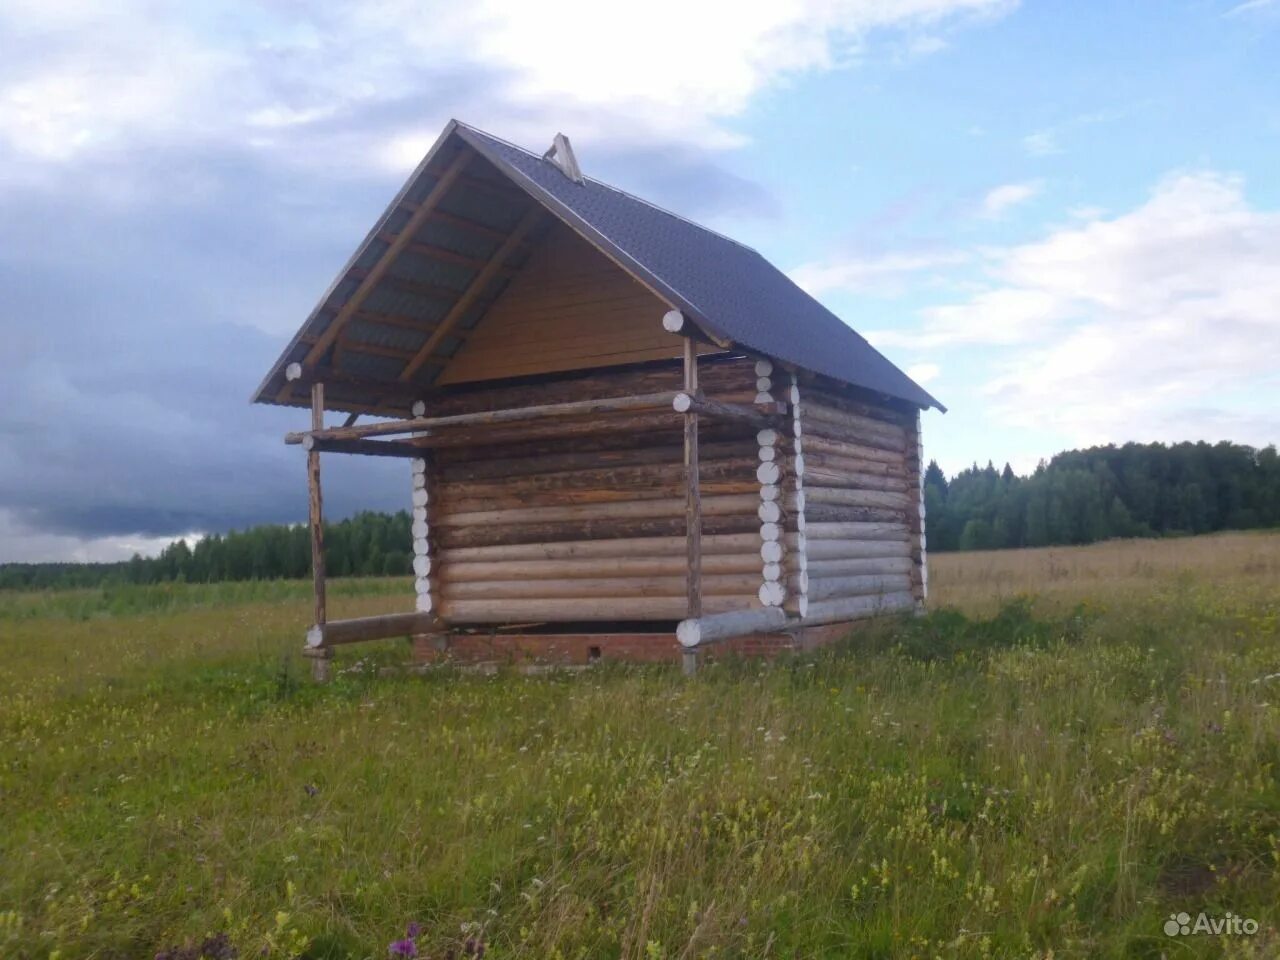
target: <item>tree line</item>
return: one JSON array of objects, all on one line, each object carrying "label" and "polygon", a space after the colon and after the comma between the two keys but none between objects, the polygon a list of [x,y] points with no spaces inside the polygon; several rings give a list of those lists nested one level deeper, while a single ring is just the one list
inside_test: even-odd
[{"label": "tree line", "polygon": [[[929,463],[924,484],[928,546],[931,552],[1090,543],[1108,538],[1176,535],[1280,526],[1280,460],[1274,447],[1256,449],[1234,443],[1202,443],[1130,444],[1066,451],[1039,465],[1030,476],[1016,476],[1010,467],[971,466],[949,480],[935,462]],[[306,525],[263,525],[242,531],[204,536],[191,545],[177,539],[154,557],[136,556],[125,562],[92,564],[58,563],[0,565],[0,588],[91,587],[109,583],[201,582],[301,578],[310,575],[310,540]],[[327,574],[338,577],[408,575],[413,567],[410,515],[402,511],[392,514],[365,512],[325,526]]]},{"label": "tree line", "polygon": [[[309,530],[305,524],[288,525],[261,525],[242,531],[204,536],[191,545],[184,540],[175,540],[154,557],[133,556],[130,560],[116,563],[53,563],[0,565],[0,588],[91,587],[110,582],[145,584],[176,581],[208,582],[310,577],[311,559]],[[327,575],[338,577],[408,575],[412,570],[411,518],[405,510],[392,514],[368,511],[325,525],[325,554]]]},{"label": "tree line", "polygon": [[940,551],[1082,544],[1113,538],[1185,535],[1280,526],[1280,459],[1274,446],[1261,449],[1225,442],[1214,444],[1201,442],[1166,445],[1157,443],[1102,446],[1059,453],[1028,476],[1016,476],[1007,464],[1002,470],[974,465],[948,480],[934,461],[927,468],[924,487],[928,549]]}]

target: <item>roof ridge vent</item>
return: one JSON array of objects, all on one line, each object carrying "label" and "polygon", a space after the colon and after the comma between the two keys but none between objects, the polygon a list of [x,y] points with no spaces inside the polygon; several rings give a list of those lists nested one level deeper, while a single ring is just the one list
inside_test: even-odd
[{"label": "roof ridge vent", "polygon": [[585,181],[568,137],[562,133],[556,133],[552,144],[544,153],[542,158],[554,164],[567,178],[576,183],[581,184]]}]

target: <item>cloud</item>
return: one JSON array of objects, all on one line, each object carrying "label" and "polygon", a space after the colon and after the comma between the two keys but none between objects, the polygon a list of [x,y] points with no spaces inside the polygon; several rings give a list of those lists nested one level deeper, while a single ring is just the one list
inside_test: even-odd
[{"label": "cloud", "polygon": [[146,556],[155,554],[178,537],[115,536],[88,538],[82,536],[48,532],[22,524],[10,511],[0,510],[0,563],[17,562],[108,562],[126,560],[136,553]]},{"label": "cloud", "polygon": [[1127,109],[1109,108],[1101,110],[1079,114],[1051,126],[1027,135],[1021,141],[1024,151],[1031,157],[1043,157],[1055,155],[1065,151],[1060,142],[1063,135],[1085,127],[1118,121],[1126,116]]},{"label": "cloud", "polygon": [[1246,0],[1246,2],[1241,3],[1231,8],[1222,15],[1225,17],[1233,17],[1251,13],[1276,6],[1277,0]]},{"label": "cloud", "polygon": [[[427,7],[398,0],[353,4],[234,4],[218,8],[144,0],[88,5],[67,0],[10,0],[0,6],[0,32],[8,41],[0,67],[0,287],[0,335],[9,351],[0,385],[0,558],[115,557],[182,535],[306,518],[302,458],[280,436],[303,423],[301,411],[249,406],[245,398],[450,115],[536,148],[558,129],[570,134],[589,172],[685,213],[706,218],[774,215],[777,203],[762,186],[731,171],[726,154],[745,142],[733,123],[761,91],[807,72],[844,68],[878,36],[942,38],[952,24],[1009,8],[1006,0],[807,0],[793,5],[661,2],[628,8],[577,0],[525,6],[492,0]],[[403,464],[334,459],[325,469],[326,509],[331,516],[408,504]]]},{"label": "cloud", "polygon": [[[289,150],[307,129],[389,102],[420,101],[416,117],[400,116],[358,151],[361,159],[380,158],[409,168],[450,113],[497,127],[513,140],[541,142],[559,125],[581,143],[687,143],[717,150],[742,144],[742,138],[723,122],[741,113],[760,90],[798,74],[843,66],[879,31],[906,35],[921,47],[937,47],[941,30],[961,17],[1002,12],[1006,0],[805,0],[792,4],[661,1],[629,6],[580,0],[518,5],[499,0],[427,6],[392,0],[353,4],[234,4],[217,12],[151,0],[121,0],[108,6],[14,3],[0,13],[0,29],[16,41],[0,73],[0,137],[14,160],[65,161],[139,144],[193,139],[243,142],[306,162],[332,161],[334,155]],[[454,90],[447,111],[431,81],[486,74],[489,82]],[[357,159],[351,144],[342,159]]]},{"label": "cloud", "polygon": [[1011,209],[1032,199],[1041,191],[1040,181],[1026,181],[1022,182],[1005,184],[992,189],[984,197],[981,204],[981,216],[987,219],[998,219]]},{"label": "cloud", "polygon": [[992,414],[1006,425],[1059,429],[1080,443],[1128,439],[1230,438],[1262,444],[1280,439],[1274,419],[1258,413],[1280,393],[1274,360],[1280,347],[1280,211],[1257,210],[1247,202],[1241,179],[1207,171],[1173,174],[1159,183],[1145,203],[1128,213],[1057,230],[1041,240],[987,255],[990,286],[966,301],[925,309],[920,330],[885,332],[876,342],[927,349],[977,343],[1009,349],[992,355],[997,371],[983,391]]},{"label": "cloud", "polygon": [[941,369],[939,365],[934,363],[920,363],[907,367],[906,372],[907,376],[919,384],[925,384],[934,380],[939,376]]},{"label": "cloud", "polygon": [[1034,157],[1048,156],[1061,153],[1062,149],[1058,141],[1056,132],[1049,130],[1042,130],[1025,136],[1022,141],[1022,146],[1027,154]]},{"label": "cloud", "polygon": [[967,262],[971,256],[963,251],[939,250],[935,251],[886,253],[867,256],[850,255],[802,265],[790,271],[790,278],[814,297],[833,291],[857,293],[891,293],[902,289],[907,279],[913,275],[933,271],[939,271]]}]

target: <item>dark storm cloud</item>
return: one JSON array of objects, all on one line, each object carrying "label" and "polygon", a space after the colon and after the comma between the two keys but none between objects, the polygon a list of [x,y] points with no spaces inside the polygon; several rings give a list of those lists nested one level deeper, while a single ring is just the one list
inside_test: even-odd
[{"label": "dark storm cloud", "polygon": [[[165,536],[306,519],[303,454],[282,444],[282,433],[305,425],[305,411],[249,405],[249,395],[401,182],[374,162],[352,163],[420,116],[496,112],[482,101],[502,77],[471,72],[433,76],[422,97],[389,99],[288,131],[289,143],[236,147],[206,141],[153,145],[60,169],[59,178],[23,191],[0,191],[0,342],[5,343],[7,373],[0,381],[0,509],[34,534],[67,534],[82,538],[132,535]],[[736,177],[696,151],[599,151],[594,172],[680,212],[699,217],[770,213],[771,201],[760,187]],[[361,509],[398,509],[408,505],[408,475],[403,463],[332,458],[325,465],[326,509],[333,518]]]}]

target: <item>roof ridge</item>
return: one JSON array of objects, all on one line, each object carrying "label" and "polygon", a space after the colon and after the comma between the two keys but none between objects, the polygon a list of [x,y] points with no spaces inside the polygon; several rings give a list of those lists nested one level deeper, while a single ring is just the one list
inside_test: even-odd
[{"label": "roof ridge", "polygon": [[[756,254],[760,255],[756,249],[731,237],[694,220],[616,186],[584,173],[583,179],[650,208],[667,216],[685,223],[706,233]],[[460,126],[519,151],[536,160],[545,159],[537,153],[523,146],[476,127],[463,121],[454,121]]]}]

